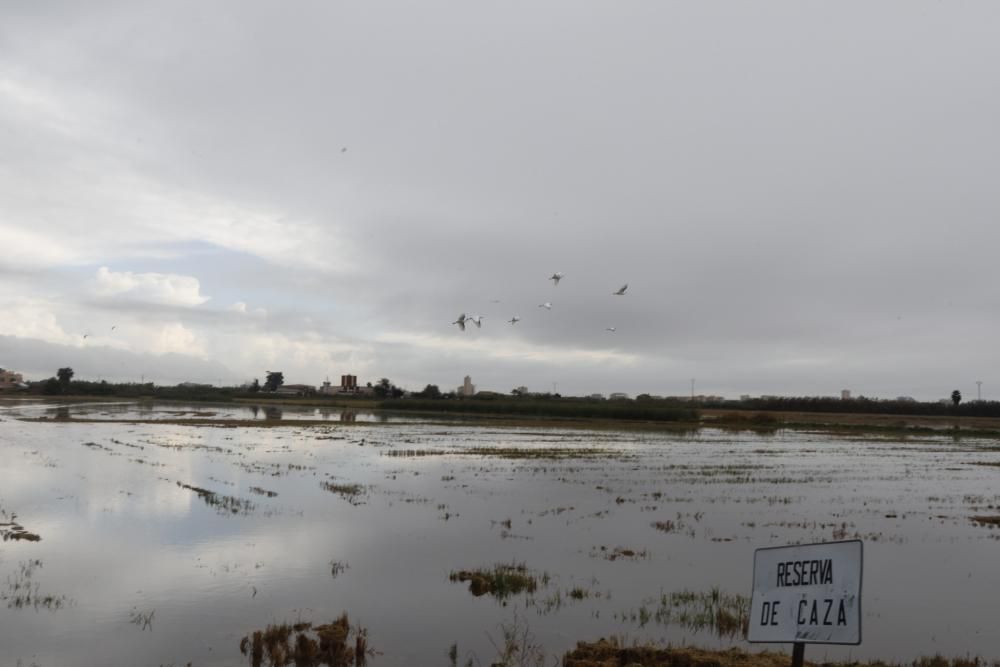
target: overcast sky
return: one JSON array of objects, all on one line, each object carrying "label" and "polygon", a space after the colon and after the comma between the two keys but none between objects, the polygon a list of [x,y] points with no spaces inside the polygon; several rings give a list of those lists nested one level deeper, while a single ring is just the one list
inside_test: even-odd
[{"label": "overcast sky", "polygon": [[[363,382],[386,376],[406,388],[453,387],[468,373],[480,388],[507,391],[518,385],[563,392],[687,393],[740,394],[857,394],[940,399],[956,387],[972,398],[981,379],[984,398],[1000,398],[1000,38],[1000,4],[993,2],[659,2],[570,0],[546,2],[171,2],[3,3],[0,17],[0,365],[40,378],[67,364],[87,378],[242,382],[281,369],[288,382],[317,383],[350,371]],[[485,315],[482,328],[461,332],[451,322],[462,312]],[[566,275],[558,287],[546,278],[557,270]]]}]

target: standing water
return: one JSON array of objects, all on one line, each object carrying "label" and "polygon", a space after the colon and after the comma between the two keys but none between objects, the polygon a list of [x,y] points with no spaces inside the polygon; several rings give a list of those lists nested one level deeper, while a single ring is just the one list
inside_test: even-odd
[{"label": "standing water", "polygon": [[422,420],[343,410],[155,405],[126,402],[56,406],[6,403],[0,418],[0,665],[240,665],[240,639],[273,623],[330,623],[346,612],[352,624],[367,629],[371,665],[447,665],[452,644],[459,664],[495,660],[503,626],[527,629],[541,649],[557,657],[577,642],[613,635],[707,646],[743,646],[740,621],[750,592],[753,552],[756,547],[857,538],[865,540],[864,643],[856,647],[811,647],[808,659],[877,658],[900,661],[927,654],[1000,656],[1000,636],[995,632],[1000,550],[1000,442],[985,438],[844,436],[790,431],[763,434],[705,429],[688,432],[499,427],[485,422]]}]

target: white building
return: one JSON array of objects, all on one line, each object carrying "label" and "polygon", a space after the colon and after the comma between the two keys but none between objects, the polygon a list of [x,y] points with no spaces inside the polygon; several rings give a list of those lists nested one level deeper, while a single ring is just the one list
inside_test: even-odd
[{"label": "white building", "polygon": [[470,397],[475,395],[476,391],[475,386],[471,381],[471,377],[467,375],[464,379],[463,385],[461,385],[456,389],[456,393],[461,396]]},{"label": "white building", "polygon": [[0,369],[0,389],[20,388],[24,385],[23,378],[21,374],[1,368]]},{"label": "white building", "polygon": [[847,389],[843,389],[841,392],[841,399],[844,400],[850,400],[851,398],[851,390]]}]

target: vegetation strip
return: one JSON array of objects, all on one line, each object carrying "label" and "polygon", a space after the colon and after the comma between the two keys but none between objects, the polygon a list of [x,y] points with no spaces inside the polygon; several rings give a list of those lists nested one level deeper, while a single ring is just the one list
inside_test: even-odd
[{"label": "vegetation strip", "polygon": [[[630,665],[640,665],[644,667],[788,667],[790,660],[789,655],[767,651],[754,654],[737,648],[711,650],[689,647],[664,647],[646,644],[627,646],[615,637],[591,642],[578,642],[576,648],[566,653],[561,662],[562,667],[624,667]],[[889,663],[881,661],[858,662],[854,661],[837,663],[827,662],[821,663],[825,667],[1000,667],[1000,661],[988,661],[970,657],[949,659],[939,656],[920,658],[909,663]],[[818,664],[806,661],[806,665]]]}]

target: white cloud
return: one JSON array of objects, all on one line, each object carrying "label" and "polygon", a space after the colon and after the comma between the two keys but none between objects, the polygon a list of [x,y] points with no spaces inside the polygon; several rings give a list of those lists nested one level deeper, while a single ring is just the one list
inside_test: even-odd
[{"label": "white cloud", "polygon": [[180,323],[174,322],[158,328],[157,332],[149,339],[148,349],[156,354],[175,353],[206,358],[207,354],[204,344],[194,332]]},{"label": "white cloud", "polygon": [[39,269],[69,263],[76,259],[75,252],[51,235],[0,224],[0,267],[19,269]]},{"label": "white cloud", "polygon": [[3,316],[0,320],[0,334],[41,340],[52,343],[79,345],[82,340],[81,336],[72,335],[63,328],[52,309],[51,305],[42,300],[27,298],[17,298],[9,301],[0,300],[3,310]]},{"label": "white cloud", "polygon": [[101,296],[107,297],[126,296],[130,299],[174,306],[197,306],[207,302],[210,297],[200,295],[200,283],[197,278],[174,274],[114,272],[102,266],[96,273],[96,292]]}]

